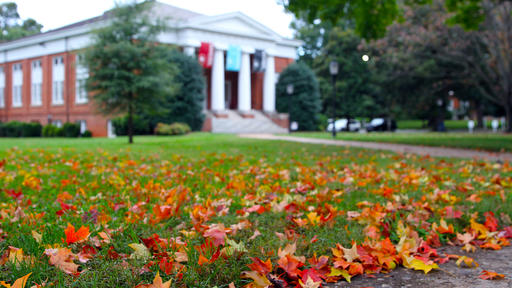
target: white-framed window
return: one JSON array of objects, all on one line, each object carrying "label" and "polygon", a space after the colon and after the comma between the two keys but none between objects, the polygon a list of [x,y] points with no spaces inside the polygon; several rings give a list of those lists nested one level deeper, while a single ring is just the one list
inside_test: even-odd
[{"label": "white-framed window", "polygon": [[64,102],[64,89],[65,71],[64,66],[63,57],[59,56],[53,58],[52,71],[52,105],[62,105]]},{"label": "white-framed window", "polygon": [[32,67],[31,76],[31,105],[34,106],[41,106],[42,104],[42,88],[43,78],[42,65],[41,60],[35,60],[34,62],[33,60],[31,67]]},{"label": "white-framed window", "polygon": [[88,101],[88,97],[86,87],[86,81],[88,77],[88,69],[84,66],[83,61],[83,56],[77,53],[76,58],[76,73],[75,96],[75,100],[77,104],[81,104],[89,102]]},{"label": "white-framed window", "polygon": [[79,120],[77,121],[76,121],[79,126],[80,124],[80,134],[83,134],[87,129],[87,125],[85,120]]},{"label": "white-framed window", "polygon": [[12,67],[13,72],[12,87],[12,107],[21,107],[22,105],[22,98],[23,78],[23,74],[21,62],[17,64],[14,64]]},{"label": "white-framed window", "polygon": [[5,77],[4,68],[2,67],[0,67],[0,108],[4,108],[5,106]]},{"label": "white-framed window", "polygon": [[53,125],[59,128],[62,128],[62,121],[60,120],[53,120],[52,122],[52,126]]}]

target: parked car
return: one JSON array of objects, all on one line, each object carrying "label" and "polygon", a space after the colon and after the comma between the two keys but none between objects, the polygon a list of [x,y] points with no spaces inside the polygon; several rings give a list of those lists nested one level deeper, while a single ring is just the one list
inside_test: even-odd
[{"label": "parked car", "polygon": [[[347,121],[347,119],[340,119],[335,121],[335,127],[336,131],[340,132],[341,131],[351,131],[349,132],[359,131],[361,128],[361,122],[358,120],[354,119],[350,119],[350,121]],[[327,130],[328,132],[332,132],[332,126],[333,126],[331,121],[328,122]],[[348,130],[347,127],[347,122],[348,124]]]},{"label": "parked car", "polygon": [[366,125],[366,129],[368,132],[375,131],[395,131],[397,127],[396,122],[395,120],[391,119],[391,124],[389,128],[388,120],[390,119],[382,118],[374,118]]}]

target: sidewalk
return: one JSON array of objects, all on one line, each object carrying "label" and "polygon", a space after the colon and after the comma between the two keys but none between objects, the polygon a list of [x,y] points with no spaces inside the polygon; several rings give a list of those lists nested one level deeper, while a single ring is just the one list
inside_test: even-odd
[{"label": "sidewalk", "polygon": [[368,149],[392,151],[398,153],[411,153],[425,156],[428,155],[434,157],[470,158],[469,159],[473,158],[491,161],[507,161],[512,162],[512,153],[506,152],[501,153],[497,152],[490,152],[464,149],[437,147],[411,145],[403,144],[368,142],[322,139],[301,137],[289,136],[282,136],[267,134],[240,134],[239,137],[246,138],[266,140],[274,140],[287,141],[311,144],[317,144],[341,146],[355,147]]}]

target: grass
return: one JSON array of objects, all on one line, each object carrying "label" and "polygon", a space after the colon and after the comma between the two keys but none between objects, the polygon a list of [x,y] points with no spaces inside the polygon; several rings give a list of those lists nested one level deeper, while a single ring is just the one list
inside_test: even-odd
[{"label": "grass", "polygon": [[[158,270],[165,280],[173,279],[172,287],[227,287],[232,281],[238,288],[253,281],[240,276],[254,257],[272,260],[275,268],[278,249],[293,243],[297,244],[296,256],[331,255],[330,248],[339,243],[346,246],[364,240],[367,226],[364,221],[350,221],[346,216],[347,211],[362,211],[371,203],[420,203],[431,206],[432,211],[440,211],[446,206],[456,205],[465,214],[462,219],[448,221],[460,231],[468,224],[470,213],[492,211],[512,216],[512,199],[510,195],[511,169],[508,165],[493,165],[483,162],[431,158],[329,146],[242,139],[235,136],[197,133],[181,137],[136,137],[133,145],[126,145],[126,138],[110,139],[0,139],[0,158],[6,161],[0,165],[0,253],[0,279],[12,284],[15,279],[32,272],[27,287],[47,281],[58,287],[133,287],[141,283],[151,283]],[[238,232],[228,232],[227,237],[244,246],[245,250],[227,254],[210,263],[199,265],[200,255],[209,258],[215,249],[203,253],[198,247],[207,243],[203,234],[213,224],[222,224],[226,227],[240,227]],[[86,243],[97,252],[87,264],[75,261],[83,272],[78,276],[70,276],[49,263],[43,251],[50,246],[68,247],[78,254]],[[149,259],[132,259],[130,243],[145,243],[155,235],[168,241],[164,248],[155,247]],[[84,243],[66,244],[64,231],[69,222],[77,229],[84,225],[90,229],[90,238]],[[175,251],[187,253],[188,262],[174,261],[172,271],[165,272],[158,264],[164,255],[173,259]],[[415,213],[413,208],[407,208],[398,214],[389,212],[385,222],[396,228],[397,221]],[[9,261],[9,247],[23,248],[23,255],[32,257],[32,261]],[[447,191],[448,202],[435,200],[437,191]],[[439,222],[442,215],[435,213],[428,219],[429,223]],[[172,207],[170,214],[160,215],[158,207]],[[312,214],[323,216],[326,220],[308,220]],[[466,199],[473,194],[483,200],[478,202]],[[102,232],[109,234],[109,241],[100,241]],[[32,231],[40,232],[42,240],[37,242]],[[121,255],[118,259],[112,256],[112,250]],[[251,238],[258,230],[262,235]],[[390,238],[398,240],[393,231]],[[67,204],[70,208],[60,213]]]},{"label": "grass", "polygon": [[[427,121],[419,120],[399,120],[398,122],[397,120],[397,125],[398,129],[426,129],[430,128],[427,125]],[[446,129],[451,130],[467,130],[467,122],[469,121],[463,120],[444,120]]]},{"label": "grass", "polygon": [[[432,132],[420,133],[379,133],[338,133],[336,139],[344,140],[376,142],[395,143],[417,145],[473,149],[492,151],[503,151],[512,152],[512,135],[508,134],[474,133],[475,134],[463,133],[436,133]],[[300,132],[291,134],[293,136],[332,139],[332,135],[326,132]]]}]

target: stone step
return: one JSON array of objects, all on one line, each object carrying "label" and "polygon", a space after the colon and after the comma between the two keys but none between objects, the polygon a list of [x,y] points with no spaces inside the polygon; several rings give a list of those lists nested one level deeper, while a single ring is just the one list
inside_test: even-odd
[{"label": "stone step", "polygon": [[234,111],[227,110],[224,114],[228,117],[224,118],[212,118],[212,132],[215,133],[270,133],[274,134],[281,133],[288,133],[287,129],[281,127],[274,123],[272,120],[262,113],[258,111],[251,112],[254,116],[254,118],[244,118]]}]

